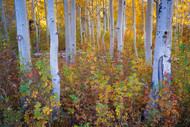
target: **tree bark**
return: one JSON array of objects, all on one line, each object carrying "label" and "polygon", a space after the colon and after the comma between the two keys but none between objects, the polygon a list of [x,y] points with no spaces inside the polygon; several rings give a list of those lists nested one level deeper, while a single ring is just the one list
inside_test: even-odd
[{"label": "tree bark", "polygon": [[57,0],[55,1],[56,3],[56,10],[57,14],[56,12],[57,18],[57,29],[59,35],[60,32],[59,19],[59,15],[58,10]]},{"label": "tree bark", "polygon": [[119,5],[118,16],[118,20],[117,33],[117,37],[118,41],[117,46],[117,50],[121,52],[123,49],[123,44],[122,35],[122,31],[123,17],[123,0],[119,0]]},{"label": "tree bark", "polygon": [[48,45],[49,43],[49,26],[47,12],[47,7],[46,0],[44,0],[45,13],[46,23],[47,27],[46,25],[46,38]]},{"label": "tree bark", "polygon": [[6,19],[4,9],[3,0],[0,0],[1,4],[0,2],[1,6],[1,10],[2,18],[1,16],[2,19],[4,31],[4,35],[6,40],[8,40],[8,33],[6,23]]},{"label": "tree bark", "polygon": [[57,95],[58,99],[57,101],[60,101],[60,79],[58,65],[58,36],[56,24],[55,15],[54,0],[49,0],[47,1],[48,13],[48,17],[50,32],[50,65],[51,69],[52,81],[54,86],[53,93],[55,93]]},{"label": "tree bark", "polygon": [[110,10],[110,47],[109,54],[112,55],[113,55],[114,51],[114,19],[113,6],[113,0],[110,0],[109,6]]},{"label": "tree bark", "polygon": [[148,0],[147,3],[147,9],[146,24],[146,34],[145,49],[145,58],[146,62],[148,62],[151,67],[152,65],[152,38],[153,22],[153,7],[154,1],[152,0]]},{"label": "tree bark", "polygon": [[[40,43],[41,33],[41,29],[40,18],[39,11],[40,13],[39,9],[38,2],[37,0],[36,6],[37,6],[38,20],[38,30],[39,28],[38,32],[39,30],[38,35],[38,43]],[[39,52],[39,50],[40,46],[38,44],[37,52]]]},{"label": "tree bark", "polygon": [[33,13],[33,17],[35,29],[35,49],[37,53],[39,51],[38,46],[39,48],[38,35],[38,30],[36,20],[36,13],[35,15],[36,11],[35,13],[35,7],[34,0],[32,0]]},{"label": "tree bark", "polygon": [[105,42],[104,40],[106,31],[106,6],[104,6],[104,0],[103,2],[103,19],[104,17],[103,27],[104,31],[103,32],[102,42],[104,51],[104,53],[106,53]]},{"label": "tree bark", "polygon": [[69,0],[64,0],[64,9],[65,23],[65,35],[66,49],[66,57],[67,65],[70,61],[70,54],[71,48],[70,50],[71,44],[71,39],[70,28],[70,24],[69,9]]},{"label": "tree bark", "polygon": [[175,15],[176,19],[175,24],[175,44],[174,45],[176,51],[177,49],[178,35],[178,21],[177,23],[178,19],[178,13],[177,15],[178,6],[178,0],[176,0],[175,3],[176,11]]},{"label": "tree bark", "polygon": [[[30,55],[31,47],[30,42],[29,25],[27,9],[26,0],[14,0],[15,4],[16,20],[17,32],[18,48],[19,52],[20,66],[24,66],[25,67],[20,70],[25,71],[30,70],[31,66],[31,53]],[[21,106],[24,107],[24,104],[27,102],[25,98],[22,98],[21,102]]]},{"label": "tree bark", "polygon": [[135,0],[133,0],[133,22],[134,36],[134,43],[133,41],[134,45],[134,49],[137,59],[138,57],[137,49],[136,44],[136,11]]},{"label": "tree bark", "polygon": [[82,47],[83,45],[83,33],[82,35],[83,31],[82,23],[81,19],[82,21],[81,16],[81,7],[79,7],[79,22],[80,30],[81,42]]},{"label": "tree bark", "polygon": [[[172,37],[172,22],[173,18],[174,2],[173,0],[161,0],[158,17],[157,31],[156,38],[154,54],[153,74],[152,78],[152,82],[150,96],[151,100],[148,105],[151,110],[153,110],[157,108],[157,105],[152,103],[152,100],[157,100],[159,96],[159,88],[163,86],[162,85],[161,81],[166,80],[169,82],[170,82],[171,70],[171,55]],[[148,112],[146,109],[144,115],[147,116],[151,116]],[[165,78],[168,77],[167,79]]]},{"label": "tree bark", "polygon": [[71,0],[71,56],[72,60],[74,55],[75,57],[76,53],[76,9],[75,0]]}]

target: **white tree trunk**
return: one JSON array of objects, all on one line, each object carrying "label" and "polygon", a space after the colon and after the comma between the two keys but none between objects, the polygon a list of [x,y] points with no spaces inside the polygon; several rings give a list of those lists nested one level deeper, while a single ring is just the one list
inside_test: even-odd
[{"label": "white tree trunk", "polygon": [[72,59],[75,54],[76,56],[76,9],[75,0],[71,0],[71,55],[72,55],[71,57]]},{"label": "white tree trunk", "polygon": [[79,21],[80,31],[81,41],[81,45],[83,45],[83,33],[82,35],[83,31],[82,23],[81,19],[82,21],[81,16],[81,7],[79,7]]},{"label": "white tree trunk", "polygon": [[64,0],[64,9],[65,23],[65,35],[66,49],[66,57],[67,65],[70,61],[70,54],[71,48],[70,50],[71,44],[71,39],[70,28],[70,24],[69,9],[69,0]]},{"label": "white tree trunk", "polygon": [[[176,11],[175,15],[176,19],[175,24],[175,45],[174,46],[176,51],[177,49],[177,44],[178,40],[177,42],[178,38],[178,24],[177,19],[178,21],[178,16],[177,11]],[[178,0],[176,0],[175,3],[176,10],[177,10],[178,10]]]},{"label": "white tree trunk", "polygon": [[150,65],[151,67],[152,65],[152,38],[153,22],[153,7],[154,1],[152,0],[148,0],[147,3],[147,9],[146,24],[146,34],[145,49],[145,57],[146,63],[147,61]]},{"label": "white tree trunk", "polygon": [[109,54],[112,55],[113,55],[114,51],[114,19],[113,6],[113,0],[110,0],[109,6],[110,10],[110,47]]},{"label": "white tree trunk", "polygon": [[[41,30],[40,17],[39,13],[40,11],[39,12],[38,0],[36,3],[38,16],[38,26],[39,30],[38,35],[38,43],[40,43],[41,34]],[[40,48],[38,44],[37,52],[39,52],[39,48]]]},{"label": "white tree trunk", "polygon": [[[87,12],[88,18],[88,22],[89,34],[89,40],[91,40],[91,27],[90,20],[89,9]],[[89,1],[87,0],[87,7],[89,7]]]},{"label": "white tree trunk", "polygon": [[59,13],[58,9],[57,0],[55,1],[56,3],[56,8],[57,14],[56,12],[57,20],[57,25],[58,35],[60,32],[59,19],[59,15],[58,11]]},{"label": "white tree trunk", "polygon": [[47,1],[48,13],[48,17],[50,32],[50,60],[51,74],[53,77],[52,76],[52,81],[54,86],[53,93],[55,93],[57,95],[58,99],[59,102],[60,100],[60,79],[58,65],[58,36],[56,24],[55,15],[54,0],[49,0]]},{"label": "white tree trunk", "polygon": [[47,12],[47,7],[46,0],[44,0],[45,13],[46,23],[47,27],[46,25],[46,38],[48,45],[49,43],[49,26]]},{"label": "white tree trunk", "polygon": [[133,0],[133,22],[134,36],[134,49],[137,59],[138,57],[138,56],[136,44],[136,11],[135,0]]},{"label": "white tree trunk", "polygon": [[3,0],[0,0],[1,4],[0,2],[1,6],[1,9],[2,19],[4,30],[4,34],[6,35],[4,35],[6,40],[8,40],[8,33],[6,23],[6,19],[4,9]]},{"label": "white tree trunk", "polygon": [[36,11],[35,13],[35,7],[34,0],[32,0],[33,12],[33,16],[35,29],[35,48],[36,52],[40,51],[38,49],[39,45],[38,40],[38,30],[36,20],[36,13],[35,15]]},{"label": "white tree trunk", "polygon": [[125,21],[126,15],[126,10],[125,12],[126,8],[126,0],[123,0],[123,22],[122,26],[123,24],[122,29],[122,36],[123,44],[124,46],[124,40],[125,32],[126,26],[125,28],[126,24],[125,26],[126,22],[126,19]]},{"label": "white tree trunk", "polygon": [[[30,42],[29,25],[27,9],[26,0],[16,0],[14,1],[15,3],[16,21],[17,30],[17,34],[18,46],[19,52],[20,66],[23,66],[24,64],[24,68],[21,70],[25,71],[30,70],[31,66],[31,53],[30,55],[31,47]],[[23,107],[25,102],[26,102],[25,98],[22,98],[21,105]]]},{"label": "white tree trunk", "polygon": [[[93,43],[94,49],[95,47],[95,40],[94,27],[95,19],[93,18],[93,14],[92,16],[93,20],[92,21],[92,26],[91,24],[92,28],[92,33]],[[92,1],[92,13],[94,13],[93,5],[93,3],[94,5],[93,0]]]},{"label": "white tree trunk", "polygon": [[105,7],[103,2],[103,15],[104,21],[103,26],[104,32],[103,33],[102,42],[104,50],[104,53],[106,53],[105,43],[104,39],[106,31],[106,5]]},{"label": "white tree trunk", "polygon": [[144,4],[144,0],[142,0],[142,4],[143,16],[143,28],[144,42],[144,48],[145,50],[146,38],[146,34],[145,21],[145,13]]},{"label": "white tree trunk", "polygon": [[[168,79],[171,75],[171,55],[172,37],[172,22],[173,18],[174,2],[173,0],[161,0],[158,17],[157,31],[156,38],[154,54],[154,58],[153,71],[151,90],[150,94],[150,98],[153,100],[157,100],[159,96],[159,87],[162,87],[161,81],[164,79],[164,75],[168,76],[167,80],[170,82],[170,79]],[[152,102],[149,102],[149,104],[152,109],[157,107],[155,106],[157,105],[153,105]],[[151,114],[149,114],[145,112],[145,117],[147,114],[147,116]]]},{"label": "white tree trunk", "polygon": [[101,30],[100,23],[100,2],[99,4],[98,0],[96,0],[96,6],[97,20],[97,25],[96,29],[97,37],[97,45],[99,45],[100,34]]},{"label": "white tree trunk", "polygon": [[117,33],[117,38],[118,40],[117,45],[117,49],[118,51],[122,51],[123,49],[123,44],[122,35],[122,31],[123,17],[123,0],[119,0],[119,4],[118,17]]},{"label": "white tree trunk", "polygon": [[156,1],[156,24],[158,22],[158,18],[159,10],[160,0],[156,0],[155,3]]}]

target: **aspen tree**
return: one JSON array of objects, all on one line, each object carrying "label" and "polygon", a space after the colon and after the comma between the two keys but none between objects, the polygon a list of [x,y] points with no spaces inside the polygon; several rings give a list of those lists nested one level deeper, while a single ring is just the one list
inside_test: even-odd
[{"label": "aspen tree", "polygon": [[71,49],[71,36],[70,29],[71,31],[70,27],[70,23],[69,10],[69,0],[64,0],[64,9],[65,23],[65,36],[66,50],[66,57],[67,65],[70,61],[70,52],[71,54],[70,50],[71,51],[70,47]]},{"label": "aspen tree", "polygon": [[113,55],[114,51],[114,19],[113,6],[113,0],[110,0],[109,6],[110,12],[110,47],[109,54],[112,55]]},{"label": "aspen tree", "polygon": [[123,0],[119,0],[119,6],[118,15],[118,19],[117,34],[117,38],[118,40],[117,45],[117,49],[118,51],[122,51],[123,50],[123,46],[122,33],[122,26],[123,22],[122,24],[123,20]]},{"label": "aspen tree", "polygon": [[32,0],[33,13],[33,17],[35,29],[35,49],[37,53],[39,51],[39,47],[38,36],[38,29],[36,21],[36,16],[35,5],[34,0]]},{"label": "aspen tree", "polygon": [[[171,74],[171,55],[172,37],[172,25],[174,6],[174,1],[172,0],[161,0],[158,17],[157,29],[156,40],[155,44],[154,55],[153,72],[151,89],[150,96],[151,100],[148,105],[151,111],[157,108],[157,104],[153,104],[152,100],[157,100],[159,96],[159,88],[163,86],[162,85],[161,81],[165,80],[164,79],[164,75],[168,77],[168,82],[170,82],[169,76],[170,78]],[[144,115],[144,116],[148,116],[147,117],[151,116],[151,115],[146,108]]]},{"label": "aspen tree", "polygon": [[153,6],[154,2],[153,4],[154,1],[152,0],[148,0],[147,3],[147,9],[146,24],[146,34],[145,49],[145,57],[146,63],[147,61],[150,65],[151,67],[152,65],[152,38],[153,22]]},{"label": "aspen tree", "polygon": [[55,15],[54,0],[47,0],[48,13],[48,17],[50,33],[50,65],[51,69],[52,81],[54,86],[53,93],[57,95],[58,99],[59,102],[60,100],[60,79],[58,65],[58,35],[57,31]]},{"label": "aspen tree", "polygon": [[[30,54],[31,48],[30,42],[29,25],[27,9],[26,0],[16,0],[14,1],[15,3],[16,21],[17,32],[18,48],[19,52],[20,66],[24,66],[25,67],[20,69],[23,71],[27,71],[30,70],[31,66],[31,52]],[[21,101],[21,106],[24,107],[24,104],[28,101],[24,100],[27,99],[23,97]]]},{"label": "aspen tree", "polygon": [[6,40],[8,40],[8,33],[6,23],[6,21],[4,9],[3,0],[0,0],[1,4],[0,2],[1,7],[1,11],[2,17],[1,16],[3,24],[4,32],[5,36],[4,34]]},{"label": "aspen tree", "polygon": [[49,43],[49,26],[48,22],[47,9],[47,5],[46,0],[44,0],[45,13],[46,25],[46,38],[48,45]]},{"label": "aspen tree", "polygon": [[135,0],[133,0],[133,23],[134,37],[134,43],[133,41],[134,46],[134,50],[137,58],[138,58],[138,56],[136,44],[136,11]]},{"label": "aspen tree", "polygon": [[75,54],[76,56],[76,9],[75,0],[71,0],[71,54],[72,58],[71,56],[72,59]]}]

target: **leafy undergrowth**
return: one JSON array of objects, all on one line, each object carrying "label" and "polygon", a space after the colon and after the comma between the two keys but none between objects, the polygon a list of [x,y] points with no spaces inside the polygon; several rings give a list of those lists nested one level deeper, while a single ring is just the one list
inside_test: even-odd
[{"label": "leafy undergrowth", "polygon": [[[151,73],[152,68],[145,63],[143,59],[136,59],[135,56],[126,50],[122,54],[113,56],[107,56],[102,52],[97,52],[93,49],[89,48],[85,53],[78,53],[74,61],[68,65],[65,64],[65,59],[59,59],[59,65],[61,80],[61,98],[60,103],[56,103],[56,96],[51,94],[53,87],[51,81],[51,77],[49,67],[49,61],[47,56],[43,56],[32,60],[32,64],[31,71],[24,73],[19,71],[19,62],[14,51],[3,48],[0,53],[1,58],[0,61],[1,62],[0,66],[1,70],[0,77],[1,84],[0,89],[1,94],[0,99],[0,125],[5,126],[58,126],[137,126],[172,126],[176,125],[183,126],[188,126],[190,117],[189,116],[190,103],[189,98],[190,93],[189,90],[188,68],[189,64],[187,52],[189,46],[185,45],[181,45],[181,49],[177,57],[181,59],[177,61],[172,61],[173,65],[172,71],[173,77],[167,77],[162,81],[163,87],[160,88],[159,99],[153,102],[159,106],[157,110],[150,111],[151,117],[142,122],[141,117],[148,102],[150,101],[149,96],[151,81]],[[57,118],[51,116],[53,109],[58,106],[60,106],[60,112]],[[27,102],[22,109],[20,104],[23,97],[27,100]],[[173,81],[168,84],[168,78],[169,78]]]}]

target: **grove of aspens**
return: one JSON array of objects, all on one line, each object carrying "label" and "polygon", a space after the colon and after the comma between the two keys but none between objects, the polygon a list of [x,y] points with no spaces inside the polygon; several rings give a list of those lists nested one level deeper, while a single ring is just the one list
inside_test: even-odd
[{"label": "grove of aspens", "polygon": [[190,0],[0,0],[0,127],[190,127],[190,51]]}]

